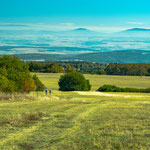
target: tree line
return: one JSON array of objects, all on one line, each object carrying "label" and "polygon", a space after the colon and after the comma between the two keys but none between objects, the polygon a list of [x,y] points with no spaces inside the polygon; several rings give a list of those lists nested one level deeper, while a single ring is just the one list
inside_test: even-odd
[{"label": "tree line", "polygon": [[150,64],[142,63],[118,63],[120,64],[114,63],[110,63],[105,69],[106,74],[111,75],[124,75],[139,76],[150,76]]},{"label": "tree line", "polygon": [[22,92],[39,91],[44,89],[45,87],[35,74],[33,76],[30,74],[29,67],[27,63],[21,61],[18,57],[8,56],[1,56],[0,59],[0,91],[3,92],[11,92],[9,93],[16,92]]},{"label": "tree line", "polygon": [[113,75],[122,75],[129,76],[127,75],[136,76],[150,76],[150,64],[142,63],[111,63],[107,65],[108,64],[103,64],[88,62],[28,62],[30,72],[37,72],[54,73],[58,73],[73,72],[77,71],[78,72],[86,74],[99,74],[104,75],[102,74]]},{"label": "tree line", "polygon": [[30,71],[32,72],[36,72],[53,73],[59,73],[70,72],[74,72],[76,71],[81,73],[94,74],[99,74],[104,73],[104,69],[105,69],[107,65],[103,64],[88,62],[28,62],[29,68]]}]

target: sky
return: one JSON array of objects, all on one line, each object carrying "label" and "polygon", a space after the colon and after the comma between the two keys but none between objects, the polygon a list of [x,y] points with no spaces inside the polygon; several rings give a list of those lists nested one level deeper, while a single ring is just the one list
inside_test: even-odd
[{"label": "sky", "polygon": [[85,27],[89,29],[99,31],[110,32],[122,30],[129,28],[139,27],[140,28],[150,28],[150,1],[148,0],[107,0],[1,0],[0,5],[0,28],[21,27],[35,28],[39,29],[60,30],[64,30],[71,29],[79,27]]}]

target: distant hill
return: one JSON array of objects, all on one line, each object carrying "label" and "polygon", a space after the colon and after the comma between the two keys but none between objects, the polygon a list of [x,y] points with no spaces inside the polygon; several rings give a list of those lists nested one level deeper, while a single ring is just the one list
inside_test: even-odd
[{"label": "distant hill", "polygon": [[86,28],[77,28],[73,30],[72,31],[72,32],[81,33],[88,33],[91,34],[89,33],[94,34],[101,34],[99,32],[93,31]]},{"label": "distant hill", "polygon": [[103,63],[112,63],[110,62],[115,63],[150,63],[150,51],[134,50],[123,50],[121,51],[116,51],[102,52],[87,54],[82,54],[75,56],[74,55],[74,59],[77,59],[85,61],[87,60],[89,61]]},{"label": "distant hill", "polygon": [[12,56],[16,56],[20,58],[21,60],[26,61],[42,61],[40,62],[45,61],[60,61],[68,59],[67,56],[62,55],[58,54],[45,54],[35,53],[32,53],[28,54],[17,54]]},{"label": "distant hill", "polygon": [[134,28],[130,29],[123,31],[120,32],[113,35],[116,35],[124,37],[140,37],[145,38],[146,37],[150,37],[150,29],[142,28]]},{"label": "distant hill", "polygon": [[62,33],[61,34],[61,35],[74,36],[98,36],[103,35],[101,33],[90,30],[89,30],[86,28],[78,28],[68,31],[59,32],[58,34]]},{"label": "distant hill", "polygon": [[123,32],[134,32],[145,31],[143,32],[147,31],[150,31],[150,29],[140,28],[134,28],[126,30]]},{"label": "distant hill", "polygon": [[74,29],[74,31],[91,31],[85,28],[76,28],[78,29]]},{"label": "distant hill", "polygon": [[150,63],[150,51],[138,50],[123,50],[121,51],[101,52],[93,53],[89,53],[76,55],[66,56],[68,55],[50,54],[38,54],[40,53],[34,54],[21,54],[15,55],[19,57],[23,60],[30,61],[63,61],[86,61],[90,62],[107,63],[143,63]]}]

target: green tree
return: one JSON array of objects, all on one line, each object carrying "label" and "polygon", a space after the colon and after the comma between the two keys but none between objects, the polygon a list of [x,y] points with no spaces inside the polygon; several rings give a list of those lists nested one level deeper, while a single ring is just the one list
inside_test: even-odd
[{"label": "green tree", "polygon": [[105,75],[106,73],[104,70],[104,69],[100,70],[98,72],[99,75]]},{"label": "green tree", "polygon": [[12,93],[14,90],[15,85],[14,82],[8,80],[7,77],[3,76],[4,75],[0,75],[0,91],[10,93]]},{"label": "green tree", "polygon": [[52,63],[47,69],[47,72],[54,73],[58,73],[63,72],[63,71],[62,67],[58,66],[56,63]]},{"label": "green tree", "polygon": [[36,75],[33,75],[33,79],[37,88],[36,87],[36,91],[43,91],[45,88],[44,84],[42,83]]},{"label": "green tree", "polygon": [[29,67],[27,63],[21,61],[19,58],[11,56],[1,56],[0,59],[0,91],[7,92],[28,92],[34,90],[36,90],[36,85],[34,80],[33,80],[31,75],[29,71]]},{"label": "green tree", "polygon": [[66,71],[67,73],[71,72],[75,72],[75,68],[70,66],[71,65],[67,65],[66,67]]},{"label": "green tree", "polygon": [[87,81],[84,76],[81,74],[77,72],[72,72],[70,73],[66,73],[66,74],[61,76],[58,83],[59,85],[59,90],[64,91],[89,91],[91,88],[91,86],[88,79]]}]

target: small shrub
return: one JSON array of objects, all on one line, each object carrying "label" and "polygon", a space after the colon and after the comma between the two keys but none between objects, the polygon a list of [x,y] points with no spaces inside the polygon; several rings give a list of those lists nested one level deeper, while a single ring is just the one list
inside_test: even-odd
[{"label": "small shrub", "polygon": [[21,143],[17,145],[22,149],[27,150],[31,150],[35,149],[34,145],[29,143]]},{"label": "small shrub", "polygon": [[37,112],[35,113],[24,113],[16,115],[11,116],[7,118],[5,122],[7,123],[5,124],[8,124],[12,126],[20,126],[24,125],[24,124],[29,122],[32,121],[38,120],[45,114],[41,112]]},{"label": "small shrub", "polygon": [[1,93],[0,91],[0,100],[35,100],[35,97],[27,95],[28,94],[18,93],[12,93],[14,94],[8,93]]},{"label": "small shrub", "polygon": [[42,112],[39,112],[35,113],[26,113],[22,114],[23,121],[24,120],[28,120],[29,121],[36,120],[40,119],[43,115],[43,113]]},{"label": "small shrub", "polygon": [[104,92],[129,92],[144,93],[150,93],[150,88],[144,89],[129,88],[121,88],[114,85],[104,85],[97,90],[97,91]]},{"label": "small shrub", "polygon": [[105,85],[101,87],[97,90],[103,92],[113,92],[121,90],[118,88],[117,90],[117,87],[113,85]]}]

